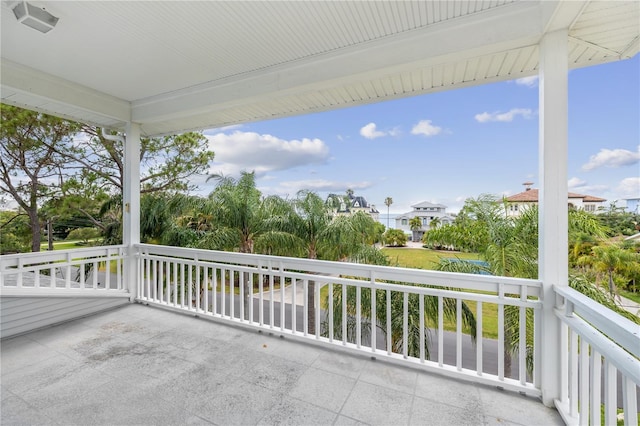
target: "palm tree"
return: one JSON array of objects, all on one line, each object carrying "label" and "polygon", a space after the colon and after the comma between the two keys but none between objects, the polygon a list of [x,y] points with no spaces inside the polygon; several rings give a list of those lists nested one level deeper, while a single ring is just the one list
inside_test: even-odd
[{"label": "palm tree", "polygon": [[440,219],[438,217],[434,217],[429,223],[430,229],[434,229],[438,227],[441,223]]},{"label": "palm tree", "polygon": [[412,241],[416,241],[417,240],[416,235],[417,235],[417,231],[421,229],[422,225],[422,221],[421,221],[420,217],[416,216],[409,220],[409,226],[413,233],[412,237]]},{"label": "palm tree", "polygon": [[384,203],[387,207],[387,228],[389,228],[389,222],[390,218],[389,217],[389,208],[391,204],[392,206],[393,200],[391,197],[386,197],[384,201]]},{"label": "palm tree", "polygon": [[614,281],[614,275],[633,268],[631,265],[637,266],[640,262],[640,254],[622,248],[616,245],[611,244],[592,247],[591,254],[583,256],[578,259],[578,264],[591,266],[598,272],[606,274],[608,281],[608,289],[611,296],[617,293]]},{"label": "palm tree", "polygon": [[[269,254],[284,254],[322,260],[347,260],[365,262],[384,262],[386,258],[376,249],[371,246],[376,222],[362,211],[352,215],[333,216],[329,206],[314,192],[303,190],[298,192],[296,198],[286,205],[272,200],[272,207],[277,207],[277,214],[270,208],[266,225],[267,230],[256,240],[256,247],[264,253],[267,248]],[[315,333],[315,281],[308,281],[308,321],[309,333]]]}]

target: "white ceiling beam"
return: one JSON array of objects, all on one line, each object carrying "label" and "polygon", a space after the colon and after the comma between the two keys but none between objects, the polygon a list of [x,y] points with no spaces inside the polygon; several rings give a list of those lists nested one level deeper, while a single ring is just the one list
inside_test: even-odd
[{"label": "white ceiling beam", "polygon": [[276,94],[280,95],[314,89],[321,89],[364,79],[370,79],[401,70],[432,65],[466,57],[473,57],[517,47],[525,43],[536,44],[540,38],[548,21],[547,11],[541,7],[541,2],[517,2],[469,16],[461,17],[419,29],[352,46],[324,54],[254,72],[215,81],[137,101],[132,102],[132,120],[141,123],[173,119],[222,109],[270,98]]},{"label": "white ceiling beam", "polygon": [[[3,58],[0,63],[0,72],[1,80],[0,91],[3,103],[12,104],[11,97],[5,97],[7,93],[19,93],[30,97],[42,103],[48,103],[67,106],[86,111],[93,115],[100,115],[106,118],[105,122],[111,122],[115,121],[123,123],[130,121],[131,109],[129,102],[51,75],[13,62]],[[55,115],[54,111],[50,112]]]}]

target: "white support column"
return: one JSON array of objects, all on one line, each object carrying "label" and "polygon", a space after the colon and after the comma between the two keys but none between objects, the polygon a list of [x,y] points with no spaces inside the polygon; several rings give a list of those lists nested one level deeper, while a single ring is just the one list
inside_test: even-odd
[{"label": "white support column", "polygon": [[541,341],[536,343],[541,344],[541,387],[543,403],[548,406],[553,406],[554,402],[560,395],[560,351],[567,348],[560,348],[560,321],[555,317],[554,310],[557,301],[552,286],[568,286],[568,181],[567,172],[568,150],[568,30],[559,30],[544,35],[539,45],[540,57],[539,80],[539,177],[540,181],[539,204],[539,277],[543,284],[543,304]]},{"label": "white support column", "polygon": [[133,246],[140,243],[140,128],[139,124],[133,123],[129,123],[126,129],[126,137],[124,151],[123,207],[123,243],[126,247],[127,253],[127,257],[124,263],[124,278],[130,293],[130,300],[133,302],[136,296],[137,283],[136,263],[135,252]]}]

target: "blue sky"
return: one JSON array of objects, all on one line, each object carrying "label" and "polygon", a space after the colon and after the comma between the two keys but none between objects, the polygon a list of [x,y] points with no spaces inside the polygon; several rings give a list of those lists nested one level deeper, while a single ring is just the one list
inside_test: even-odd
[{"label": "blue sky", "polygon": [[[393,197],[390,213],[401,213],[411,210],[410,205],[424,201],[445,204],[450,212],[457,212],[468,198],[482,194],[511,195],[523,191],[522,182],[531,181],[538,187],[538,87],[536,77],[516,81],[497,83],[312,114],[205,131],[217,159],[210,172],[236,176],[240,170],[256,171],[258,188],[264,193],[293,197],[299,189],[311,189],[324,196],[331,192],[344,193],[349,187],[385,213],[384,198]],[[610,202],[640,195],[640,54],[629,60],[574,70],[569,74],[569,151],[568,174],[570,191],[605,198]],[[200,193],[208,193],[214,185],[200,183]]]}]

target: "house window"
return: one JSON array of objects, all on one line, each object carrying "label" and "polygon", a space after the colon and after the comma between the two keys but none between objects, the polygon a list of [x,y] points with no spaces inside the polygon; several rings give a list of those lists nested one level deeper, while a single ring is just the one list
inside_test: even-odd
[{"label": "house window", "polygon": [[422,224],[424,225],[428,225],[428,220],[427,218],[423,218],[422,220]]},{"label": "house window", "polygon": [[407,225],[407,219],[402,219],[401,223],[403,224],[401,225]]}]

